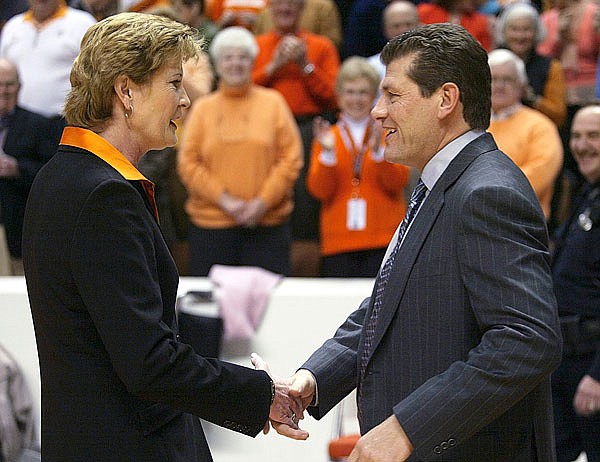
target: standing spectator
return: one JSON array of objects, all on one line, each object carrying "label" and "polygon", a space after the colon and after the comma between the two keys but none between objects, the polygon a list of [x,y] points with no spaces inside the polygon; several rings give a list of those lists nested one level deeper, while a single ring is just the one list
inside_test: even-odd
[{"label": "standing spectator", "polygon": [[320,222],[322,262],[321,275],[325,277],[375,277],[382,261],[388,244],[399,222],[406,211],[406,206],[403,191],[409,177],[408,167],[385,162],[383,154],[383,142],[381,130],[370,116],[373,101],[377,93],[380,77],[365,57],[350,57],[343,63],[337,78],[336,92],[341,112],[337,123],[333,126],[323,119],[315,119],[315,133],[310,168],[307,179],[309,192],[321,201]]},{"label": "standing spectator", "polygon": [[524,172],[535,191],[547,219],[550,215],[550,207],[554,184],[562,166],[563,152],[562,144],[556,125],[547,117],[537,110],[524,106],[521,102],[521,96],[527,81],[524,64],[521,59],[508,49],[498,49],[491,52],[488,60],[492,77],[492,114],[489,129],[500,149],[508,155]]},{"label": "standing spectator", "polygon": [[293,207],[293,186],[302,165],[300,137],[292,115],[284,99],[278,92],[251,83],[251,71],[258,49],[254,36],[244,28],[233,26],[223,30],[216,35],[209,50],[220,80],[218,90],[197,100],[186,118],[179,154],[179,173],[189,195],[186,205],[192,224],[188,239],[190,250],[189,272],[193,276],[207,276],[212,264],[258,266],[279,274],[288,275],[290,271],[290,245],[291,237],[289,217]]},{"label": "standing spectator", "polygon": [[294,196],[295,204],[292,216],[292,276],[314,276],[318,275],[319,259],[319,203],[307,193],[305,181],[309,163],[313,135],[312,130],[312,121],[317,116],[327,115],[336,107],[335,90],[335,81],[339,68],[339,58],[333,43],[325,37],[300,29],[300,19],[304,6],[304,0],[270,0],[270,7],[275,29],[257,37],[259,50],[252,76],[255,83],[278,90],[284,97],[291,109],[300,130],[304,152],[304,166],[295,185]]},{"label": "standing spectator", "polygon": [[492,49],[492,39],[490,31],[491,27],[488,17],[484,14],[477,11],[477,5],[476,0],[433,0],[430,2],[418,4],[418,8],[420,19],[423,24],[442,23],[448,22],[461,25],[477,39],[488,52]]},{"label": "standing spectator", "polygon": [[231,26],[239,26],[244,27],[249,30],[252,30],[257,17],[267,6],[268,0],[212,0],[211,18],[220,28],[225,28]]},{"label": "standing spectator", "polygon": [[21,253],[22,243],[21,239],[25,206],[31,185],[36,174],[43,164],[49,160],[56,150],[61,134],[46,118],[17,106],[17,102],[20,85],[19,76],[15,65],[10,61],[0,58],[0,214],[5,230],[8,248],[11,260],[11,274],[16,275],[23,275]]},{"label": "standing spectator", "polygon": [[541,22],[539,12],[529,3],[515,2],[505,8],[496,23],[496,41],[498,46],[512,51],[524,62],[528,80],[522,100],[527,106],[537,109],[553,120],[558,128],[563,124],[566,114],[566,89],[564,75],[560,62],[554,58],[538,54],[536,48],[545,36],[545,28]]},{"label": "standing spectator", "polygon": [[594,105],[582,108],[575,114],[571,128],[571,150],[582,174],[587,181],[574,204],[573,213],[557,232],[552,267],[554,286],[563,333],[563,357],[561,365],[555,372],[552,379],[557,451],[558,462],[569,462],[578,458],[580,452],[585,451],[589,462],[600,462],[600,287],[598,283],[600,279],[600,106]]},{"label": "standing spectator", "polygon": [[81,40],[86,30],[97,21],[88,13],[67,6],[64,0],[29,0],[30,9],[24,13],[15,16],[6,23],[0,35],[0,56],[8,59],[16,64],[21,81],[21,88],[17,104],[25,109],[42,115],[53,120],[59,130],[65,125],[62,115],[62,111],[65,99],[70,87],[69,74],[74,60],[78,53]]},{"label": "standing spectator", "polygon": [[[342,41],[342,29],[340,15],[336,3],[332,0],[305,0],[305,5],[301,15],[300,24],[301,29],[329,38],[339,50],[341,49]],[[266,7],[258,16],[253,29],[254,33],[258,35],[271,31],[274,27],[270,9]]]},{"label": "standing spectator", "polygon": [[[417,8],[414,3],[406,0],[396,0],[389,3],[383,11],[383,29],[386,39],[390,40],[394,37],[419,25],[420,21]],[[381,61],[379,52],[369,57],[369,63],[377,70],[380,75],[380,79],[383,79],[385,72],[385,67]]]}]

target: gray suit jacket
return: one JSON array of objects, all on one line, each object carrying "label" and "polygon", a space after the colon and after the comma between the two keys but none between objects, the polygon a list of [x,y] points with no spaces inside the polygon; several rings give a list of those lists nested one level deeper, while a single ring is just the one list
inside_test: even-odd
[{"label": "gray suit jacket", "polygon": [[319,419],[354,388],[358,387],[359,417],[363,434],[394,413],[416,449],[409,460],[479,461],[492,462],[555,461],[549,376],[560,360],[561,346],[556,307],[549,268],[545,221],[534,192],[523,174],[508,157],[499,151],[491,136],[486,134],[471,142],[451,163],[431,191],[414,221],[395,260],[379,314],[372,353],[364,376],[358,377],[358,364],[364,340],[362,326],[372,307],[372,297],[365,300],[337,331],[303,366],[313,372],[318,382],[319,404],[308,411]]}]

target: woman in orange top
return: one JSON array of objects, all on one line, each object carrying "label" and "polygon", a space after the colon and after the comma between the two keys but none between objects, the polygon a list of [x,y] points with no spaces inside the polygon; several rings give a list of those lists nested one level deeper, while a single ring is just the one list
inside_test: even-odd
[{"label": "woman in orange top", "polygon": [[314,125],[314,138],[311,161],[307,181],[308,191],[321,202],[320,226],[322,262],[321,275],[327,277],[375,277],[389,242],[406,209],[403,191],[409,178],[409,168],[384,161],[381,128],[370,118],[370,112],[379,84],[379,75],[366,58],[352,57],[343,62],[336,83],[336,94],[341,113],[337,123],[331,127],[324,119],[316,119]]}]

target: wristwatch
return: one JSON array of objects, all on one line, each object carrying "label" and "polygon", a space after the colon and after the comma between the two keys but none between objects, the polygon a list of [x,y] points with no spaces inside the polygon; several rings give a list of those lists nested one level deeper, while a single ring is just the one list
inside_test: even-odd
[{"label": "wristwatch", "polygon": [[315,68],[314,64],[310,63],[308,63],[303,67],[303,71],[305,75],[309,75],[313,73]]}]

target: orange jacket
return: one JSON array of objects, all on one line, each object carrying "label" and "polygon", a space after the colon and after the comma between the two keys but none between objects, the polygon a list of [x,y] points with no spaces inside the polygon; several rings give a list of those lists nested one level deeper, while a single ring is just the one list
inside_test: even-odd
[{"label": "orange jacket", "polygon": [[[364,153],[358,188],[353,187],[354,169],[354,153],[345,144],[340,124],[334,124],[336,165],[326,166],[320,161],[321,145],[316,139],[313,144],[307,182],[308,191],[321,202],[320,220],[321,252],[325,256],[348,252],[386,247],[407,210],[404,194],[404,189],[409,179],[410,171],[408,167],[392,164],[384,160],[378,162],[373,159],[372,151],[368,148]],[[354,193],[366,201],[366,228],[362,230],[348,230],[346,224],[348,203]]]}]

